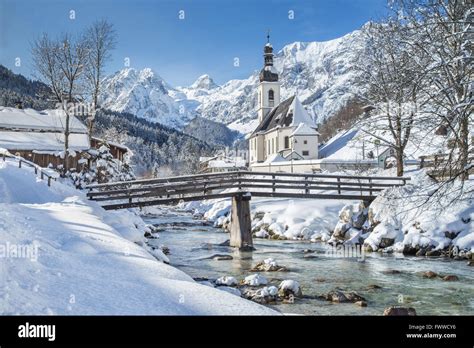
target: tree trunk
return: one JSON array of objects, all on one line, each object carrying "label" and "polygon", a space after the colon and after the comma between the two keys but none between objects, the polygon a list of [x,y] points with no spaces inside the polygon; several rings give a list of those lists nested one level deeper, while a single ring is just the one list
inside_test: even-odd
[{"label": "tree trunk", "polygon": [[460,176],[461,180],[468,180],[469,174],[467,168],[469,160],[469,126],[468,117],[464,117],[461,121],[460,125],[459,148],[459,159],[458,163],[459,167],[458,170],[462,172]]},{"label": "tree trunk", "polygon": [[397,148],[396,151],[397,170],[397,175],[398,177],[402,177],[404,175],[404,171],[403,154],[403,149],[399,148]]},{"label": "tree trunk", "polygon": [[63,164],[64,174],[68,171],[68,163],[69,137],[69,126],[70,118],[69,113],[66,109],[66,122],[64,134],[65,139],[64,140],[64,145],[65,151]]}]

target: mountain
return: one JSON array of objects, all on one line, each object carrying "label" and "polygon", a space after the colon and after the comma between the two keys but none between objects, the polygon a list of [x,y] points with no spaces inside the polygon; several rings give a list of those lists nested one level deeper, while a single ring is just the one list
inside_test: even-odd
[{"label": "mountain", "polygon": [[209,75],[206,74],[201,76],[190,86],[190,89],[195,90],[206,90],[208,91],[217,88],[218,86],[212,79]]},{"label": "mountain", "polygon": [[[148,68],[142,70],[138,70],[131,68],[127,68],[107,77],[104,81],[104,91],[101,101],[102,106],[113,111],[130,113],[152,122],[156,122],[174,128],[180,129],[194,117],[190,117],[194,112],[195,107],[193,101],[181,100],[175,92],[172,98],[170,94],[171,87],[155,72]],[[188,108],[188,103],[192,106]],[[191,109],[191,113],[187,112]]]},{"label": "mountain", "polygon": [[231,146],[236,138],[238,138],[239,134],[237,131],[230,130],[227,126],[221,123],[200,117],[196,117],[187,124],[183,130],[183,132],[193,137],[209,144],[216,145]]},{"label": "mountain", "polygon": [[[253,72],[247,79],[229,81],[221,86],[216,85],[209,75],[203,75],[188,87],[171,87],[149,68],[139,71],[132,69],[125,69],[106,79],[106,96],[102,104],[112,110],[130,112],[151,121],[182,129],[192,119],[197,116],[227,125],[230,128],[245,133],[252,131],[256,125],[258,71]],[[324,42],[295,42],[285,46],[275,54],[275,67],[279,74],[282,86],[281,95],[282,101],[296,93],[315,120],[321,122],[339,112],[354,96],[357,91],[354,85],[358,75],[353,69],[354,61],[358,53],[358,48],[363,47],[364,41],[361,32],[357,30],[337,39]]]},{"label": "mountain", "polygon": [[51,101],[51,92],[48,86],[39,81],[30,80],[19,74],[15,74],[10,70],[2,65],[0,65],[0,105],[5,106],[15,107],[17,103],[21,101],[23,108],[34,108],[40,110],[46,109],[54,107],[54,103]]}]

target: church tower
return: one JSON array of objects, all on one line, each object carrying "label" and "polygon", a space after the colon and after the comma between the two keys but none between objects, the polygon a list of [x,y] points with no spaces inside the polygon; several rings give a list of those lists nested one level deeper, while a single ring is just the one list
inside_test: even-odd
[{"label": "church tower", "polygon": [[264,66],[259,75],[260,82],[258,88],[258,118],[260,124],[273,107],[279,105],[280,101],[280,84],[278,80],[278,74],[273,65],[273,49],[269,40],[271,35],[267,34],[267,42],[264,48]]}]

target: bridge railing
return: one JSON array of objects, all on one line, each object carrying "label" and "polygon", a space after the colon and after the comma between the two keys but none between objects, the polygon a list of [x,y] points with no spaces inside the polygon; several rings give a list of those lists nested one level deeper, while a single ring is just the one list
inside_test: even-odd
[{"label": "bridge railing", "polygon": [[255,196],[270,197],[320,198],[358,199],[371,200],[381,191],[389,187],[405,185],[409,178],[403,177],[375,177],[322,174],[263,173],[255,172],[231,172],[225,173],[190,175],[166,178],[93,185],[89,186],[89,198],[98,201],[126,201],[121,203],[115,203],[105,207],[115,207],[110,209],[149,205],[173,203],[181,201],[186,201],[234,196],[245,191]]}]

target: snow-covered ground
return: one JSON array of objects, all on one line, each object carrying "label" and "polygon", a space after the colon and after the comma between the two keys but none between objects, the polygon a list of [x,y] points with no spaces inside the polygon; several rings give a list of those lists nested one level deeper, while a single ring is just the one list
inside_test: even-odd
[{"label": "snow-covered ground", "polygon": [[167,258],[159,251],[155,250],[154,257],[145,247],[143,234],[148,229],[139,216],[130,211],[106,212],[95,203],[87,200],[83,193],[58,181],[48,187],[46,183],[36,178],[33,172],[27,168],[18,169],[16,162],[0,162],[0,256],[3,260],[0,265],[0,314],[67,314],[117,315],[128,314],[195,315],[248,314],[269,315],[278,313],[265,307],[240,298],[228,292],[198,284],[188,275],[158,260]]}]

